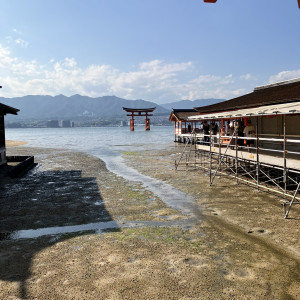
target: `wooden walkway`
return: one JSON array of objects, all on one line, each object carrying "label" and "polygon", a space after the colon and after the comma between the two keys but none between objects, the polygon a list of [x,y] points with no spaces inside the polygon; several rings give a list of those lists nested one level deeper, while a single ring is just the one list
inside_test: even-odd
[{"label": "wooden walkway", "polygon": [[[211,150],[213,153],[218,154],[221,152],[222,155],[226,153],[226,155],[235,158],[236,156],[240,159],[248,160],[256,163],[258,162],[262,164],[266,164],[270,166],[276,166],[282,168],[284,168],[285,161],[283,157],[283,153],[274,152],[270,151],[259,151],[257,160],[257,156],[256,149],[251,149],[249,153],[246,149],[239,149],[236,154],[236,150],[232,147],[227,149],[226,145],[221,145],[221,151],[219,150],[219,145],[217,142],[212,146]],[[286,156],[286,168],[296,170],[300,172],[300,155],[294,155],[287,153]],[[188,140],[191,136],[190,132],[189,134],[183,134],[177,135],[177,138],[180,138],[182,142]],[[207,145],[199,145],[197,144],[195,148],[199,150],[210,151],[210,147]],[[192,136],[196,140],[203,140],[203,134],[196,134]]]},{"label": "wooden walkway", "polygon": [[[259,153],[258,156],[258,161],[257,158],[257,154],[255,153],[249,152],[246,150],[239,150],[238,149],[237,154],[235,149],[229,149],[228,147],[227,151],[225,146],[221,146],[221,147],[220,151],[218,145],[211,147],[211,151],[214,153],[219,154],[221,149],[221,155],[225,154],[233,158],[237,155],[239,159],[243,159],[255,162],[259,161],[260,164],[266,164],[272,166],[284,167],[284,158],[277,155],[271,152],[269,153],[262,153],[264,154]],[[300,172],[300,157],[299,155],[299,159],[287,157],[286,162],[286,166],[288,169],[292,169],[296,170]],[[209,152],[210,151],[210,147],[206,145],[196,145],[196,149],[208,151]]]}]

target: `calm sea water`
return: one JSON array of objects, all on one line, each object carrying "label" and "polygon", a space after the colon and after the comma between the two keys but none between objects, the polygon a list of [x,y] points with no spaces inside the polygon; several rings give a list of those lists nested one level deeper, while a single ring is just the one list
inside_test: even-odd
[{"label": "calm sea water", "polygon": [[144,147],[153,147],[157,148],[164,147],[169,144],[173,144],[174,138],[174,128],[171,126],[152,126],[150,131],[145,131],[143,126],[136,126],[135,131],[131,132],[128,127],[92,127],[58,128],[42,128],[6,129],[6,139],[10,140],[27,141],[28,145],[26,146],[49,148],[57,148],[70,149],[82,151],[89,153],[98,154],[109,151],[126,151],[129,147],[132,149],[141,149]]}]

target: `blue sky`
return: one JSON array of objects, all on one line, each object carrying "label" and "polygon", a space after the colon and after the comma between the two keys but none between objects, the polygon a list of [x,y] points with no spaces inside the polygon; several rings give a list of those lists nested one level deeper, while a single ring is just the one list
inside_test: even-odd
[{"label": "blue sky", "polygon": [[252,91],[255,86],[300,77],[300,11],[296,0],[220,0],[215,4],[207,4],[200,0],[25,0],[0,0],[0,83],[3,87],[0,91],[0,96],[11,97],[38,94],[54,95],[63,94],[68,96],[79,94],[93,97],[112,95],[128,99],[141,99],[153,101],[160,104],[185,99],[218,98],[229,99]]}]

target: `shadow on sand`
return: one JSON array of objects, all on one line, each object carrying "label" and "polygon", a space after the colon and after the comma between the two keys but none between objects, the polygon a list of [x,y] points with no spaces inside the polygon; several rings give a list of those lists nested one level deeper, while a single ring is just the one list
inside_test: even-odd
[{"label": "shadow on sand", "polygon": [[[31,275],[31,268],[32,260],[36,253],[47,247],[51,246],[57,242],[82,234],[93,232],[101,228],[101,224],[109,224],[114,223],[105,206],[95,177],[82,177],[80,169],[70,171],[48,171],[42,172],[34,171],[19,179],[1,181],[0,186],[0,280],[20,282],[20,298],[25,299],[27,295],[26,288],[26,281]],[[37,239],[30,238],[31,232],[37,233],[42,232]],[[60,234],[53,237],[53,228]],[[25,233],[26,239],[22,238],[21,232]],[[113,228],[117,228],[116,223]],[[69,230],[64,231],[65,227]]]}]

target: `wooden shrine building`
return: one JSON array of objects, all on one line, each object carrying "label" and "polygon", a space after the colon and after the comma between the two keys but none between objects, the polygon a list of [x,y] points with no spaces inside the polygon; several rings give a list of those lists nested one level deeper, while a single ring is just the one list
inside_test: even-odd
[{"label": "wooden shrine building", "polygon": [[[300,78],[255,88],[253,92],[230,100],[208,106],[195,108],[198,114],[187,118],[188,120],[208,123],[210,127],[209,133],[200,132],[192,132],[186,140],[186,146],[180,158],[175,164],[177,168],[185,156],[184,164],[193,164],[209,172],[211,184],[222,175],[233,178],[240,183],[244,182],[248,184],[283,196],[284,216],[288,217],[289,211],[294,204],[300,204]],[[212,130],[217,123],[217,131]],[[194,152],[195,156],[190,155]]]},{"label": "wooden shrine building", "polygon": [[142,116],[145,117],[145,130],[148,131],[150,130],[150,119],[147,117],[152,116],[154,115],[152,114],[151,114],[156,108],[157,107],[151,108],[127,108],[123,107],[123,111],[124,110],[130,114],[128,114],[126,115],[131,117],[130,122],[130,130],[133,131],[134,131],[134,117],[138,117]]}]

